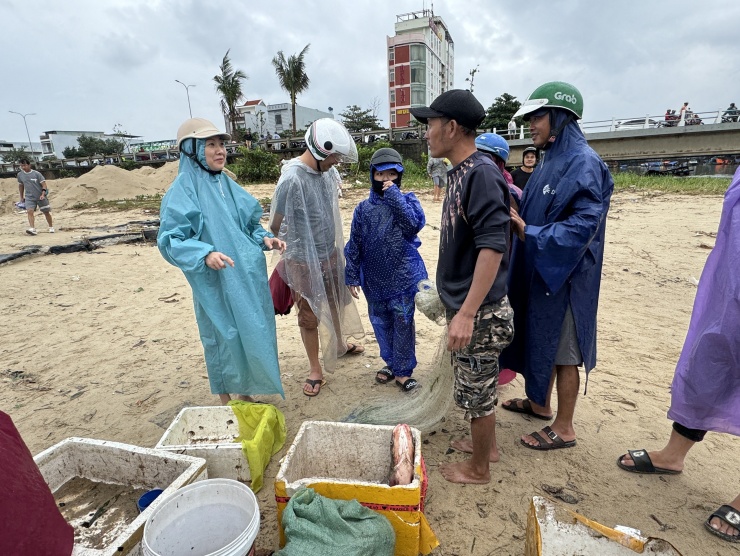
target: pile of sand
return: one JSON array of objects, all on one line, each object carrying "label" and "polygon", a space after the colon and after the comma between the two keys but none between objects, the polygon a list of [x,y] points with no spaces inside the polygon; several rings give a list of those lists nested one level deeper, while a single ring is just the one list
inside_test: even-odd
[{"label": "pile of sand", "polygon": [[[50,191],[52,210],[59,208],[70,208],[81,203],[94,203],[102,199],[109,200],[133,199],[139,196],[150,196],[164,193],[178,176],[179,161],[171,161],[158,168],[147,166],[129,171],[110,165],[98,166],[78,178],[66,178],[46,181]],[[18,183],[16,178],[0,179],[0,215],[14,211],[14,202],[18,200]],[[224,170],[233,179],[237,179],[230,171]]]}]

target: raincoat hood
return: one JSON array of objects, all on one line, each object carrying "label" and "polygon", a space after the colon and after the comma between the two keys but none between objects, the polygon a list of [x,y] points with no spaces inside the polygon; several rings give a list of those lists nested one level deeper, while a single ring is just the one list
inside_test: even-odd
[{"label": "raincoat hood", "polygon": [[181,144],[180,153],[180,159],[179,174],[183,169],[183,159],[190,161],[192,168],[199,168],[209,174],[213,175],[217,175],[222,172],[211,170],[206,161],[205,148],[207,139],[192,139],[187,139]]}]

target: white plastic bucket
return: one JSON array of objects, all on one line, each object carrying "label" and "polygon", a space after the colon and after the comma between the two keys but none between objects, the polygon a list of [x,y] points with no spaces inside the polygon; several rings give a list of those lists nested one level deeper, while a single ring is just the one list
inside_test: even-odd
[{"label": "white plastic bucket", "polygon": [[142,555],[147,556],[243,556],[252,553],[253,545],[259,530],[260,516],[257,499],[249,487],[235,480],[221,478],[199,481],[182,488],[157,503],[156,507],[145,525],[142,543]]}]

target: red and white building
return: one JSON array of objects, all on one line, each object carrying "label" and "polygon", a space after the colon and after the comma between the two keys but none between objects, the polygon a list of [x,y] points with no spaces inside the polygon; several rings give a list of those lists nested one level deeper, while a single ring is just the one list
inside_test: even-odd
[{"label": "red and white building", "polygon": [[395,24],[395,36],[387,37],[388,53],[388,84],[391,128],[407,127],[411,122],[410,108],[429,105],[440,93],[453,88],[454,66],[454,44],[447,26],[441,17],[435,16],[431,10],[426,10],[399,15]]}]

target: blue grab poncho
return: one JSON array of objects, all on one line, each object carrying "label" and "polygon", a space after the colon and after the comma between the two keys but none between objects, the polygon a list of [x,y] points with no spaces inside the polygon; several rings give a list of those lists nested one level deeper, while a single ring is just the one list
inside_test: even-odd
[{"label": "blue grab poncho", "polygon": [[[514,313],[515,338],[501,354],[501,366],[524,375],[527,397],[540,405],[544,405],[567,306],[571,305],[576,327],[578,343],[587,374],[596,364],[596,317],[602,268],[606,219],[614,183],[605,164],[589,146],[576,122],[572,121],[565,126],[532,175],[523,193],[519,212],[526,225],[524,242],[514,237],[508,280],[509,297]],[[564,111],[555,110],[553,127],[558,128],[565,115]]]},{"label": "blue grab poncho", "polygon": [[[268,286],[263,237],[274,237],[260,225],[262,209],[258,201],[223,173],[211,175],[185,155],[181,153],[178,176],[163,198],[160,211],[159,249],[165,259],[182,270],[192,289],[195,313],[204,350],[212,394],[284,394],[280,379],[273,305]],[[205,266],[205,258],[211,251],[220,251],[234,260],[234,266],[217,271]],[[205,165],[205,140],[197,139],[196,146],[198,159]]]}]

